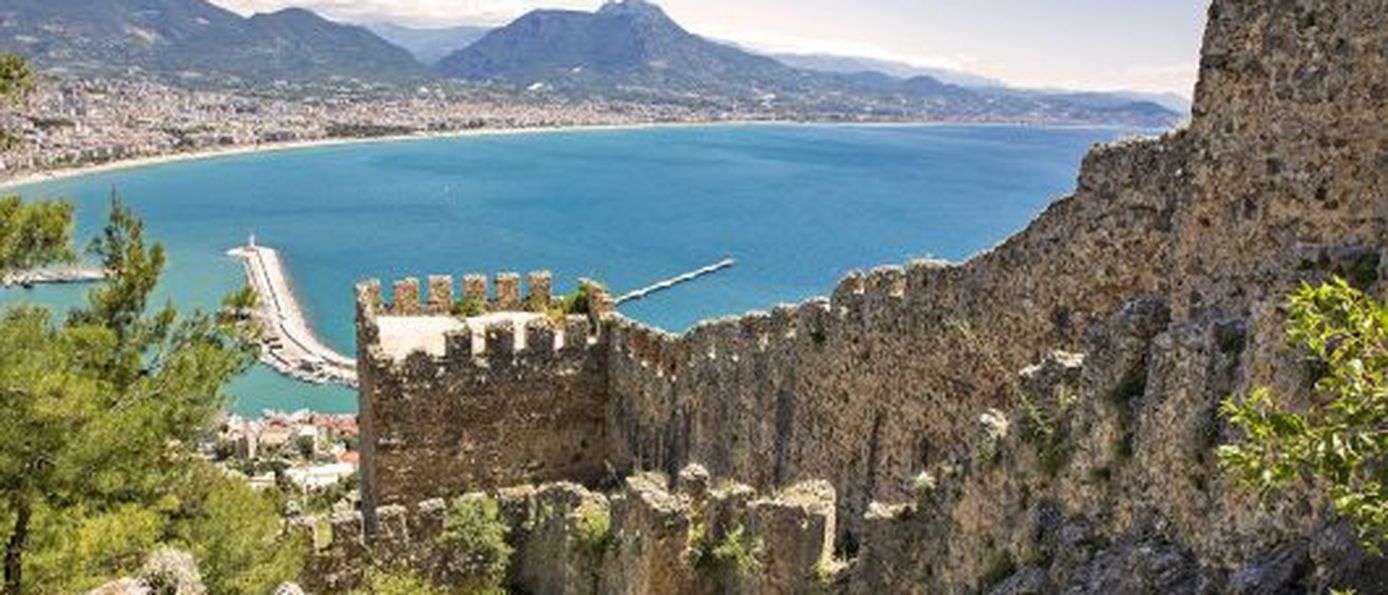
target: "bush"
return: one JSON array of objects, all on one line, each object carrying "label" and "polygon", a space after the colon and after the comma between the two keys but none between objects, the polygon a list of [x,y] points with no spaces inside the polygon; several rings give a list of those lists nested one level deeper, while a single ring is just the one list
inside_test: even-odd
[{"label": "bush", "polygon": [[1047,473],[1053,475],[1063,469],[1068,462],[1073,449],[1067,418],[1068,399],[1059,398],[1054,410],[1042,406],[1020,389],[1017,393],[1019,398],[1022,416],[1020,425],[1022,440],[1033,447],[1043,470]]},{"label": "bush", "polygon": [[912,480],[912,490],[918,505],[923,506],[931,499],[938,489],[938,482],[935,476],[928,472],[922,472]]},{"label": "bush", "polygon": [[1304,285],[1290,298],[1289,337],[1306,350],[1309,358],[1324,365],[1325,375],[1315,383],[1310,407],[1296,411],[1276,402],[1269,388],[1260,388],[1241,400],[1225,399],[1220,414],[1245,435],[1241,440],[1221,446],[1218,451],[1222,467],[1266,498],[1296,482],[1311,487],[1328,485],[1335,512],[1353,524],[1365,549],[1379,554],[1388,538],[1388,485],[1385,481],[1383,463],[1388,457],[1388,442],[1383,431],[1388,425],[1388,306],[1354,288],[1342,278],[1318,286]]},{"label": "bush", "polygon": [[445,595],[446,592],[433,586],[407,570],[400,569],[385,571],[377,569],[369,572],[362,588],[353,591],[351,595]]},{"label": "bush", "polygon": [[745,527],[739,525],[714,543],[702,538],[697,545],[697,565],[704,568],[730,572],[741,579],[751,576],[760,571],[761,565],[760,557],[762,548],[761,542],[752,539],[746,534]]},{"label": "bush", "polygon": [[187,488],[194,491],[208,490],[204,493],[184,494],[187,499],[173,516],[179,519],[172,528],[177,544],[194,555],[210,593],[268,593],[281,583],[297,580],[309,547],[301,536],[288,532],[279,513],[280,504],[273,493],[256,492],[242,481],[216,475],[216,471],[208,469],[199,484]]},{"label": "bush", "polygon": [[574,537],[579,551],[593,562],[601,561],[615,544],[615,537],[611,528],[611,519],[610,512],[606,507],[596,503],[589,502],[579,506],[575,512],[577,518],[574,527]]},{"label": "bush", "polygon": [[472,317],[481,315],[487,312],[488,306],[484,298],[476,297],[465,297],[458,300],[454,305],[453,312],[454,316],[467,317]]},{"label": "bush", "polygon": [[444,534],[440,538],[446,558],[446,570],[449,575],[477,585],[479,590],[499,589],[504,582],[513,550],[506,541],[508,529],[501,518],[499,506],[492,498],[482,495],[469,495],[456,501],[446,517]]}]

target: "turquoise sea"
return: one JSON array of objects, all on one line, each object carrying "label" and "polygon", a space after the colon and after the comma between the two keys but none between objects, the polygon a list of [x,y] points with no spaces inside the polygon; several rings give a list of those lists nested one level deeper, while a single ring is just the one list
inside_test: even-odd
[{"label": "turquoise sea", "polygon": [[[68,197],[79,207],[79,236],[84,241],[98,230],[113,190],[147,221],[147,235],[166,244],[171,261],[160,293],[182,307],[212,308],[244,282],[240,265],[223,254],[254,232],[261,243],[280,249],[313,324],[330,345],[354,354],[352,287],[360,278],[552,269],[558,290],[568,290],[581,275],[602,280],[619,293],[732,256],[737,267],[624,308],[626,314],[676,332],[702,320],[826,294],[845,272],[925,256],[959,261],[996,244],[1074,187],[1079,160],[1091,144],[1132,135],[1135,131],[998,127],[746,125],[536,133],[351,145],[190,161],[72,178],[16,189],[27,198]],[[307,408],[329,412],[355,411],[355,393],[346,389],[304,386],[257,367],[233,385],[238,413]],[[30,291],[0,290],[0,302],[27,301],[63,306],[79,301],[83,288],[49,287]]]}]

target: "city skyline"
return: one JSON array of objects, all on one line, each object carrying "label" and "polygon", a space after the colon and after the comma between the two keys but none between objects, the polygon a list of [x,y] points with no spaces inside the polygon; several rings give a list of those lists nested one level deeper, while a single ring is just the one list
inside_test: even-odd
[{"label": "city skyline", "polygon": [[[1061,0],[1045,3],[1023,0],[978,0],[966,3],[955,0],[865,0],[846,11],[842,4],[825,0],[742,0],[662,0],[657,3],[686,28],[705,37],[738,43],[765,52],[816,53],[873,58],[957,71],[997,79],[1014,86],[1087,90],[1128,90],[1191,95],[1197,74],[1197,59],[1207,0],[1116,2],[1100,0]],[[463,24],[501,25],[535,8],[594,10],[602,3],[594,0],[298,0],[212,0],[242,15],[301,6],[336,20],[360,24],[388,22],[417,27],[442,27]]]}]

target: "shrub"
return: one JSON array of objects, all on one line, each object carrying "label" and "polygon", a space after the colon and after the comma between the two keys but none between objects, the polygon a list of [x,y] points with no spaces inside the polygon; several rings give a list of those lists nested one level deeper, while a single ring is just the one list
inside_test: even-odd
[{"label": "shrub", "polygon": [[1219,447],[1221,466],[1265,498],[1296,482],[1310,486],[1328,486],[1335,512],[1353,524],[1365,549],[1379,554],[1388,538],[1388,491],[1383,468],[1388,449],[1384,428],[1388,426],[1388,306],[1356,289],[1343,279],[1315,286],[1304,284],[1290,299],[1289,337],[1306,350],[1309,358],[1322,363],[1327,374],[1314,384],[1312,404],[1303,410],[1294,410],[1276,402],[1269,388],[1260,388],[1242,399],[1225,399],[1220,414],[1245,435],[1241,440]]},{"label": "shrub", "polygon": [[573,292],[559,299],[553,308],[563,315],[576,314],[586,315],[591,313],[591,303],[593,292],[606,290],[603,286],[590,282],[584,282]]},{"label": "shrub", "polygon": [[377,569],[369,572],[361,589],[353,591],[351,595],[445,595],[445,591],[435,587],[407,570],[401,569],[386,571]]},{"label": "shrub", "polygon": [[485,299],[474,296],[467,296],[459,299],[454,305],[453,312],[454,316],[467,317],[472,317],[481,315],[486,313],[488,308]]},{"label": "shrub", "polygon": [[935,476],[928,472],[922,472],[912,480],[912,490],[918,504],[922,505],[928,501],[935,493],[938,488],[938,482]]},{"label": "shrub", "polygon": [[499,506],[495,500],[483,495],[470,495],[456,501],[445,518],[444,534],[440,538],[446,558],[445,564],[448,574],[476,583],[481,590],[499,589],[505,579],[512,552],[511,546],[506,542],[507,528],[500,516]]},{"label": "shrub", "polygon": [[615,537],[612,531],[610,511],[604,506],[593,502],[583,503],[575,512],[576,520],[574,527],[574,536],[578,550],[591,560],[595,562],[600,561],[615,544]]},{"label": "shrub", "polygon": [[1068,400],[1064,398],[1059,399],[1055,411],[1044,408],[1023,391],[1018,390],[1017,394],[1019,398],[1022,417],[1020,425],[1022,440],[1033,447],[1043,470],[1047,473],[1053,475],[1059,472],[1069,460],[1072,449],[1068,425],[1064,418],[1065,410]]},{"label": "shrub", "polygon": [[727,533],[718,541],[709,541],[706,534],[697,546],[698,559],[697,564],[703,568],[730,572],[741,579],[751,576],[760,571],[761,565],[760,557],[762,546],[759,540],[754,540],[746,534],[745,527],[739,525]]}]

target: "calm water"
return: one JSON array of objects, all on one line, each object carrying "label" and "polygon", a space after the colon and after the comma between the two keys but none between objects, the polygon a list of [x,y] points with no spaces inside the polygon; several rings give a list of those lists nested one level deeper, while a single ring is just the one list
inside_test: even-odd
[{"label": "calm water", "polygon": [[[567,291],[580,275],[600,279],[619,292],[733,256],[738,267],[623,309],[634,317],[677,332],[707,317],[739,313],[827,293],[846,271],[929,256],[959,261],[993,245],[1023,226],[1052,200],[1073,188],[1079,160],[1090,144],[1127,135],[1123,131],[989,127],[826,127],[765,125],[541,134],[416,141],[219,158],[95,175],[19,189],[27,197],[69,197],[78,205],[80,238],[90,238],[105,217],[105,201],[113,189],[146,220],[148,235],[167,244],[171,260],[161,292],[182,307],[214,308],[222,295],[243,284],[241,266],[223,254],[253,231],[262,244],[280,248],[312,322],[329,344],[353,354],[353,286],[358,279],[548,268],[555,273],[557,289]],[[345,389],[300,386],[259,367],[234,384],[238,413],[254,414],[265,408],[355,411],[355,394]],[[0,302],[22,300],[62,305],[80,300],[81,288],[44,288],[33,291],[0,291]]]}]

